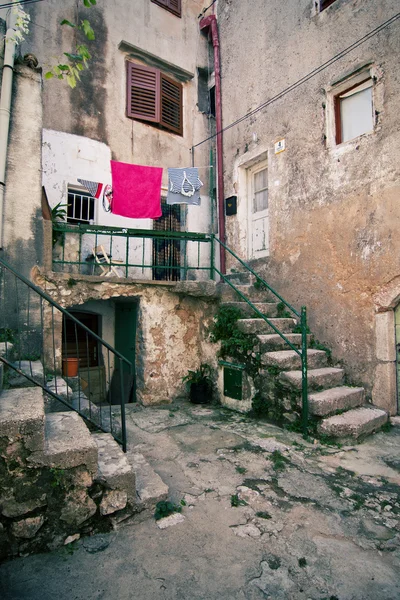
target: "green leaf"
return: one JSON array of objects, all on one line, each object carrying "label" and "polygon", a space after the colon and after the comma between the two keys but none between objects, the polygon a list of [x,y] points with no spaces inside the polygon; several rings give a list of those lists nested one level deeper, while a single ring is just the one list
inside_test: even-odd
[{"label": "green leaf", "polygon": [[76,68],[80,71],[84,70],[85,67],[84,66],[82,63],[77,63],[76,66]]},{"label": "green leaf", "polygon": [[64,55],[72,61],[82,61],[84,57],[80,54],[76,54],[64,52]]},{"label": "green leaf", "polygon": [[68,71],[70,69],[69,65],[67,65],[59,64],[58,67],[61,71]]},{"label": "green leaf", "polygon": [[50,71],[46,73],[45,74],[45,79],[50,79],[54,77],[54,73]]},{"label": "green leaf", "polygon": [[93,30],[91,26],[89,21],[85,19],[81,22],[81,26],[86,36],[89,40],[93,40],[95,39],[95,35]]},{"label": "green leaf", "polygon": [[91,4],[90,0],[83,0],[84,6],[88,8],[92,7],[91,6]]},{"label": "green leaf", "polygon": [[93,6],[97,4],[96,0],[90,0],[91,5],[93,5]]},{"label": "green leaf", "polygon": [[76,87],[76,79],[74,75],[72,74],[68,74],[66,77],[68,85],[73,89]]},{"label": "green leaf", "polygon": [[91,54],[90,54],[88,49],[86,45],[82,44],[82,45],[77,46],[76,50],[83,58],[88,60],[91,58]]},{"label": "green leaf", "polygon": [[66,19],[63,19],[60,23],[60,25],[67,25],[73,28],[77,27],[76,26],[75,24]]}]

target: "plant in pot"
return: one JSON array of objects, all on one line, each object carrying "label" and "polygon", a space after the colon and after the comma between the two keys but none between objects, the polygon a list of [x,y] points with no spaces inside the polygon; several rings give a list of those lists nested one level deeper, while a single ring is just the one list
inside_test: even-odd
[{"label": "plant in pot", "polygon": [[189,397],[191,402],[197,404],[205,404],[211,401],[212,393],[211,366],[203,362],[197,370],[189,370],[187,375],[181,380],[188,385],[189,391]]}]

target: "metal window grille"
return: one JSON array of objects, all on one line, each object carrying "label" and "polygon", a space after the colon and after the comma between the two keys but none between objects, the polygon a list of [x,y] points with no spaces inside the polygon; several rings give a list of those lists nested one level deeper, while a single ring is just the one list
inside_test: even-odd
[{"label": "metal window grille", "polygon": [[90,221],[94,221],[95,207],[95,199],[88,193],[83,191],[73,190],[69,189],[68,194],[67,223],[89,223]]}]

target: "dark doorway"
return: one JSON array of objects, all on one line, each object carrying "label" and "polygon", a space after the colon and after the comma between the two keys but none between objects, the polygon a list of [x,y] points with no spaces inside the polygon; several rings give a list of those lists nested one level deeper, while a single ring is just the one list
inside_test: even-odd
[{"label": "dark doorway", "polygon": [[116,357],[114,367],[109,394],[111,403],[115,403],[119,404],[121,393],[121,385],[124,389],[124,397],[126,401],[136,401],[135,374],[136,350],[136,335],[137,323],[138,303],[130,301],[122,301],[115,304],[115,349],[132,364],[132,373],[130,373],[127,365]]},{"label": "dark doorway", "polygon": [[[80,358],[79,363],[81,368],[93,367],[97,367],[100,363],[99,351],[97,341],[81,327],[75,325],[75,322],[67,317],[64,317],[63,328],[63,358]],[[99,315],[92,313],[70,311],[72,315],[93,332],[98,335],[100,330]]]},{"label": "dark doorway", "polygon": [[[181,256],[181,240],[171,239],[166,238],[153,240],[153,280],[170,281],[180,281]],[[153,226],[153,230],[166,232],[173,231],[181,231],[181,209],[180,205],[167,205],[164,200],[162,203],[162,216],[154,221]]]}]

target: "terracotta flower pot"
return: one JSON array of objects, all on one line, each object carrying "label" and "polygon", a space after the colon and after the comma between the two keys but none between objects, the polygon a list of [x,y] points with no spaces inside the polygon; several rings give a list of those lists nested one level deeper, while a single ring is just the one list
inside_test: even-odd
[{"label": "terracotta flower pot", "polygon": [[76,377],[78,374],[79,363],[79,359],[77,358],[64,358],[62,361],[63,368],[62,369],[63,375],[67,377]]}]

